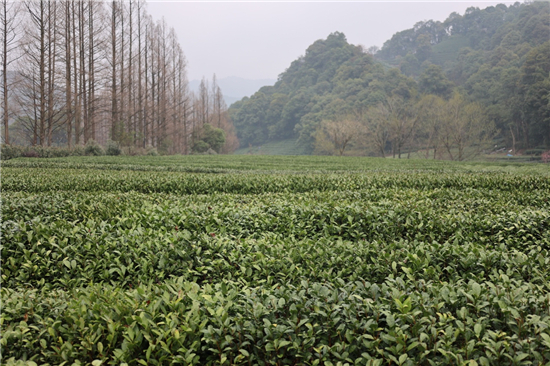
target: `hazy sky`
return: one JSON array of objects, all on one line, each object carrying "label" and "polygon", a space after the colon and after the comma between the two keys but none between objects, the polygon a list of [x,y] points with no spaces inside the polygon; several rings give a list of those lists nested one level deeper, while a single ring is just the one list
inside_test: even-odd
[{"label": "hazy sky", "polygon": [[350,1],[346,2],[294,1],[244,1],[238,2],[222,1],[212,2],[162,1],[148,0],[148,10],[155,20],[164,17],[169,26],[174,27],[187,59],[189,80],[212,77],[215,72],[218,78],[234,76],[250,79],[274,79],[288,67],[292,61],[304,54],[307,47],[318,39],[324,39],[332,32],[339,31],[344,33],[349,43],[367,46],[380,46],[396,32],[410,28],[419,21],[432,19],[442,21],[454,11],[463,15],[465,10],[472,6],[483,8],[500,3],[511,4],[516,1],[422,1]]}]

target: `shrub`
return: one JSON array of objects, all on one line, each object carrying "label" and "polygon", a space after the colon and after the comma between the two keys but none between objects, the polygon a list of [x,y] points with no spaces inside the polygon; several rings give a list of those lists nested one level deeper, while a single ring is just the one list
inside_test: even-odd
[{"label": "shrub", "polygon": [[21,157],[24,151],[24,148],[20,146],[14,145],[9,145],[3,144],[1,145],[0,158],[2,160],[7,160],[16,158]]},{"label": "shrub", "polygon": [[205,153],[210,147],[210,145],[206,142],[202,140],[198,140],[193,146],[192,150],[196,153]]},{"label": "shrub", "polygon": [[70,151],[70,156],[84,156],[85,154],[85,150],[83,146],[79,145],[76,145],[78,146],[74,146],[72,149],[68,150]]},{"label": "shrub", "polygon": [[84,150],[85,155],[89,155],[98,156],[104,155],[104,153],[103,148],[94,140],[92,139],[87,142],[85,147]]},{"label": "shrub", "polygon": [[110,140],[108,140],[106,146],[105,153],[106,155],[115,156],[121,155],[122,151],[122,150],[118,142]]},{"label": "shrub", "polygon": [[32,158],[35,158],[40,157],[38,152],[36,150],[32,149],[26,149],[24,152],[23,150],[22,157]]},{"label": "shrub", "polygon": [[146,150],[146,155],[151,156],[157,156],[159,155],[157,149],[155,147],[149,146],[148,146]]},{"label": "shrub", "polygon": [[93,142],[88,144],[85,146],[78,145],[71,148],[65,147],[30,146],[7,145],[3,144],[1,147],[0,160],[7,160],[21,157],[34,158],[54,158],[72,156],[95,155],[103,155],[103,149],[97,143]]},{"label": "shrub", "polygon": [[539,148],[536,148],[532,149],[528,149],[524,151],[524,154],[527,155],[538,156],[543,155],[541,154],[545,152],[545,149]]},{"label": "shrub", "polygon": [[71,156],[71,150],[70,150],[67,148],[62,148],[56,147],[50,149],[50,156],[48,157],[62,157]]},{"label": "shrub", "polygon": [[[274,358],[282,365],[343,363],[359,365],[407,365],[469,365],[508,365],[517,364],[546,365],[550,358],[548,318],[549,247],[548,242],[550,183],[547,166],[531,164],[512,171],[509,164],[445,164],[433,162],[349,158],[327,170],[337,160],[324,157],[205,158],[198,156],[182,158],[177,166],[172,159],[128,165],[133,159],[119,159],[121,164],[91,162],[24,161],[6,162],[2,179],[2,257],[2,276],[0,325],[3,364],[22,364],[31,358],[35,364],[81,364],[92,365],[185,363],[193,365],[235,364],[269,364]],[[486,352],[498,346],[498,354]]]}]

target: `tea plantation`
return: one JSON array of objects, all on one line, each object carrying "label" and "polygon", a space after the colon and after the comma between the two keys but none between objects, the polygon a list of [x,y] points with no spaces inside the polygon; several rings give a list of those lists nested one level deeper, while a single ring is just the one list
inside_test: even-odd
[{"label": "tea plantation", "polygon": [[460,163],[357,158],[237,156],[172,157],[86,157],[55,159],[18,159],[2,162],[1,293],[1,334],[2,364],[41,365],[420,365],[550,365],[550,166],[541,164]]}]

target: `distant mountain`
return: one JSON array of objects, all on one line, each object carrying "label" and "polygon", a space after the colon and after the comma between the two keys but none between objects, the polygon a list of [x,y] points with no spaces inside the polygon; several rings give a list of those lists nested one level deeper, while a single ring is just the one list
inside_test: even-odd
[{"label": "distant mountain", "polygon": [[[217,79],[217,82],[221,89],[224,96],[225,101],[228,106],[241,99],[252,95],[262,87],[268,85],[272,85],[277,81],[274,79],[247,79],[234,76]],[[189,84],[191,90],[195,92],[199,90],[200,80],[192,80]]]}]

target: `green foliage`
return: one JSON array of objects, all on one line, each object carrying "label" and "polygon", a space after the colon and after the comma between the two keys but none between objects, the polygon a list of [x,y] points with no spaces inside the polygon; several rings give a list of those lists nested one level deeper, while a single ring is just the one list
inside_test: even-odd
[{"label": "green foliage", "polygon": [[208,143],[202,140],[198,140],[193,146],[193,151],[199,153],[205,153],[209,148],[210,147]]},{"label": "green foliage", "polygon": [[550,235],[550,176],[546,165],[537,165],[404,161],[341,157],[199,156],[177,157],[120,157],[104,156],[39,160],[12,160],[2,163],[1,291],[2,311],[0,316],[2,364],[46,364],[127,365],[180,363],[192,365],[305,364],[417,364],[544,365],[550,362]]},{"label": "green foliage", "polygon": [[454,173],[489,172],[513,173],[517,175],[549,175],[548,168],[541,164],[522,164],[508,160],[504,162],[492,161],[471,161],[462,163],[450,161],[438,161],[423,159],[406,160],[356,157],[347,157],[285,156],[274,156],[258,154],[254,156],[250,155],[226,156],[222,155],[210,156],[203,155],[147,156],[75,156],[63,158],[39,159],[18,159],[2,162],[2,168],[19,168],[30,169],[37,168],[45,170],[56,169],[110,171],[193,173],[273,173],[273,171],[290,174],[301,173],[326,173],[383,171],[387,173],[396,172],[419,171],[435,174],[443,170]]},{"label": "green foliage", "polygon": [[14,145],[10,145],[2,144],[1,146],[1,150],[0,155],[2,160],[7,160],[20,157],[23,155],[22,147]]},{"label": "green foliage", "polygon": [[419,82],[419,89],[422,93],[436,95],[447,99],[451,97],[453,89],[453,83],[447,79],[442,70],[439,66],[435,65],[431,65],[420,75]]},{"label": "green foliage", "polygon": [[116,156],[120,155],[122,152],[122,150],[118,142],[110,140],[108,140],[106,146],[105,151],[105,155]]},{"label": "green foliage", "polygon": [[[444,39],[444,41],[437,44],[432,47],[432,54],[429,60],[437,65],[445,65],[446,62],[451,62],[455,61],[458,57],[461,50],[470,47],[470,42],[469,37],[460,34],[456,34]],[[416,74],[419,75],[420,73]]]},{"label": "green foliage", "polygon": [[148,146],[146,150],[146,154],[144,155],[151,156],[157,156],[159,155],[157,150],[156,148],[152,146]]},{"label": "green foliage", "polygon": [[484,9],[468,8],[463,16],[453,13],[444,22],[430,21],[417,23],[414,28],[396,33],[375,57],[394,66],[399,66],[403,73],[419,78],[419,90],[447,98],[452,94],[449,87],[445,86],[448,82],[441,73],[434,73],[437,64],[453,83],[464,88],[470,100],[480,103],[486,110],[489,118],[493,120],[502,137],[513,151],[541,146],[550,147],[548,96],[550,85],[548,67],[548,36],[550,32],[550,5],[546,2],[531,2],[520,4],[490,6]]},{"label": "green foliage", "polygon": [[85,155],[99,156],[104,155],[104,149],[97,142],[92,139],[85,144],[84,151]]},{"label": "green foliage", "polygon": [[526,56],[526,60],[521,70],[521,78],[519,82],[519,88],[521,93],[524,98],[526,118],[531,121],[528,133],[526,137],[528,140],[527,146],[537,145],[550,146],[550,59],[547,57],[550,52],[550,40],[540,46],[533,48]]},{"label": "green foliage", "polygon": [[223,146],[225,142],[225,133],[222,129],[213,127],[208,124],[204,126],[203,141],[207,143],[212,150],[219,152]]},{"label": "green foliage", "polygon": [[225,133],[222,129],[213,127],[209,124],[205,124],[201,132],[200,131],[199,139],[195,141],[192,147],[192,151],[196,153],[209,153],[211,151],[218,154],[225,143]]},{"label": "green foliage", "polygon": [[2,144],[0,156],[1,160],[8,160],[21,157],[38,158],[55,158],[71,156],[80,156],[84,155],[84,148],[81,146],[77,146],[70,149],[68,148],[37,146],[23,146]]}]

